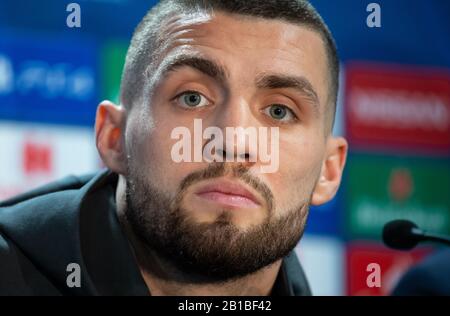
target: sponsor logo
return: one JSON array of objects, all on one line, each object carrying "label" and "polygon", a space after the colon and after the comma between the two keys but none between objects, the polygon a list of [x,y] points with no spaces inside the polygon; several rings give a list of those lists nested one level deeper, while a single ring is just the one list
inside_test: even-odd
[{"label": "sponsor logo", "polygon": [[370,148],[397,151],[430,152],[447,155],[450,150],[450,75],[443,71],[435,71],[419,68],[405,68],[390,66],[363,64],[351,64],[346,66],[346,107],[346,135],[352,147],[366,149]]}]

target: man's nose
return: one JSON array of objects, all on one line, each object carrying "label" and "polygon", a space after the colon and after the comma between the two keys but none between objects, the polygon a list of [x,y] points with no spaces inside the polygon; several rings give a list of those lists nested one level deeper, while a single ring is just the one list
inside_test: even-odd
[{"label": "man's nose", "polygon": [[253,113],[249,104],[242,98],[234,100],[230,100],[218,108],[208,125],[217,127],[222,131],[223,137],[223,142],[216,147],[216,154],[225,161],[240,162],[251,165],[255,163],[257,158],[258,144],[258,122]]}]

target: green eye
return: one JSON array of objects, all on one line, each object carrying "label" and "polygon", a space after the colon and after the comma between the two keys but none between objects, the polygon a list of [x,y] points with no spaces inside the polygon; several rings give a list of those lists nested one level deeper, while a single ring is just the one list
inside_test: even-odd
[{"label": "green eye", "polygon": [[286,116],[287,112],[286,108],[284,108],[280,106],[275,105],[270,107],[270,115],[275,119],[280,120],[284,118]]},{"label": "green eye", "polygon": [[191,106],[189,107],[194,107],[198,105],[199,104],[201,100],[201,96],[198,94],[194,93],[190,93],[184,95],[183,99],[186,105]]},{"label": "green eye", "polygon": [[292,121],[296,119],[296,117],[294,113],[287,107],[283,105],[274,104],[269,106],[263,111],[273,119],[280,121],[286,122],[287,121]]},{"label": "green eye", "polygon": [[177,99],[181,106],[188,108],[195,108],[202,107],[208,105],[208,100],[201,94],[197,92],[193,91],[188,91],[181,93],[177,98]]}]

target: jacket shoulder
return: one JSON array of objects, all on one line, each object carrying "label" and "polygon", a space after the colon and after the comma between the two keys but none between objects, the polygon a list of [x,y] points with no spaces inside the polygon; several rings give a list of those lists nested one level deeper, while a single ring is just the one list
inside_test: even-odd
[{"label": "jacket shoulder", "polygon": [[[79,208],[89,187],[89,182],[94,182],[100,174],[81,176],[69,176],[7,200],[0,203],[0,270],[0,294],[26,294],[41,293],[58,294],[58,290],[65,278],[65,268],[69,262],[80,262],[79,253],[80,242],[79,237]],[[18,289],[16,292],[11,289]]]},{"label": "jacket shoulder", "polygon": [[37,239],[40,240],[53,234],[53,230],[60,232],[61,227],[77,226],[77,209],[83,198],[83,185],[93,176],[85,176],[79,177],[73,176],[69,176],[58,181],[53,182],[7,200],[0,204],[0,232],[15,242],[22,240],[32,243],[39,242],[31,239],[41,236]]},{"label": "jacket shoulder", "polygon": [[61,295],[60,291],[48,280],[22,252],[17,246],[0,232],[0,296],[21,295]]},{"label": "jacket shoulder", "polygon": [[95,173],[80,176],[70,175],[66,177],[39,187],[35,189],[28,191],[0,202],[0,207],[7,207],[12,206],[21,202],[29,200],[34,198],[40,196],[60,191],[75,189],[79,189],[91,179],[95,176]]}]

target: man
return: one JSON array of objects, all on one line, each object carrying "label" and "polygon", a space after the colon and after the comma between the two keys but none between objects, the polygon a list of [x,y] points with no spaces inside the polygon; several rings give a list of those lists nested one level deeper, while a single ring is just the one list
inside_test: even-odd
[{"label": "man", "polygon": [[[234,295],[309,295],[309,289],[293,250],[303,233],[310,204],[319,205],[332,199],[339,187],[347,153],[347,142],[342,138],[332,136],[338,85],[338,60],[335,44],[325,24],[311,5],[304,1],[266,1],[167,0],[160,3],[146,15],[134,33],[127,55],[121,85],[121,105],[105,101],[98,106],[96,121],[96,140],[98,151],[107,169],[91,178],[72,177],[5,202],[0,210],[1,294]],[[217,132],[228,132],[229,127],[260,130],[257,141],[249,134],[239,133],[226,137]],[[271,157],[279,159],[272,169],[260,154],[263,145],[271,149]],[[194,140],[181,149],[178,131],[194,135]]]}]

